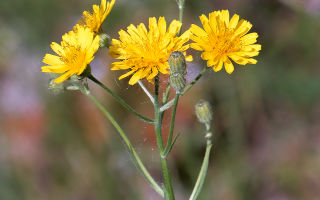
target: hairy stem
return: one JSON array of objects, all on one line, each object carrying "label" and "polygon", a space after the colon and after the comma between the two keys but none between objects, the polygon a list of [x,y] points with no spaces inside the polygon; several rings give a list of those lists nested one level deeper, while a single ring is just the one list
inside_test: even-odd
[{"label": "hairy stem", "polygon": [[164,179],[165,186],[168,197],[169,200],[173,200],[175,199],[173,190],[169,173],[167,164],[166,157],[162,156],[164,152],[163,140],[162,138],[161,127],[162,123],[158,97],[159,91],[159,78],[160,77],[156,76],[155,81],[155,102],[154,106],[155,110],[155,128],[157,143],[160,157],[162,168]]},{"label": "hairy stem", "polygon": [[164,197],[164,193],[162,189],[156,182],[150,174],[142,162],[142,161],[135,150],[129,139],[125,133],[120,126],[113,117],[105,108],[95,97],[91,95],[89,90],[78,85],[80,91],[88,97],[102,112],[115,128],[118,132],[120,136],[121,137],[128,148],[129,149],[129,153],[132,155],[136,162],[138,167],[139,167],[138,170],[141,171],[144,176],[144,177],[151,187],[159,194],[163,197]]},{"label": "hairy stem", "polygon": [[111,95],[123,106],[128,110],[134,114],[140,119],[146,122],[150,123],[154,123],[154,120],[149,118],[142,115],[137,112],[122,99],[106,86],[98,80],[91,74],[87,76],[89,77],[88,78],[94,82],[101,87]]},{"label": "hairy stem", "polygon": [[171,121],[170,126],[168,138],[164,154],[166,157],[168,153],[171,148],[173,135],[175,123],[176,110],[177,108],[179,97],[181,95],[177,94],[176,95],[174,100],[174,104],[171,117]]}]

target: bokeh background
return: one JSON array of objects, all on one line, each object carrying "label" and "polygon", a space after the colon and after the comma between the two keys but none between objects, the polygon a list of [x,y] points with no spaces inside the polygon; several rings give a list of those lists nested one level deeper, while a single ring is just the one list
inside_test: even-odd
[{"label": "bokeh background", "polygon": [[[320,77],[320,0],[186,0],[184,31],[193,23],[200,24],[198,16],[220,9],[228,9],[253,23],[253,30],[259,34],[258,42],[263,46],[256,65],[236,66],[235,72],[230,75],[223,71],[215,73],[211,70],[180,101],[177,114],[175,133],[182,133],[169,158],[170,171],[178,200],[188,199],[200,167],[205,148],[204,129],[196,120],[193,109],[198,99],[206,99],[212,103],[214,112],[214,148],[205,184],[199,199],[206,200],[318,200],[320,196]],[[50,46],[51,41],[59,42],[62,34],[70,30],[81,16],[83,10],[92,10],[92,3],[99,4],[99,0],[1,0],[0,5],[0,200],[109,200],[160,199],[136,172],[116,131],[91,102],[77,91],[57,93],[48,90],[49,75],[40,72],[41,61],[45,53],[52,53]],[[137,119],[94,84],[90,84],[92,92],[111,112],[124,128],[156,180],[162,182],[160,166],[153,129]],[[117,31],[124,29],[130,24],[147,23],[149,16],[165,16],[168,21],[179,18],[175,0],[118,0],[102,28],[113,37],[118,37]],[[113,61],[106,49],[101,49],[92,65],[94,74],[141,113],[152,117],[152,106],[138,85],[128,87],[127,80],[116,80],[120,73],[109,70],[109,64]],[[192,80],[204,65],[198,52],[190,51],[196,61],[188,65],[187,81]],[[163,130],[168,130],[169,123],[166,117]],[[166,85],[167,77],[161,77],[162,83]],[[153,85],[146,83],[151,90]]]}]

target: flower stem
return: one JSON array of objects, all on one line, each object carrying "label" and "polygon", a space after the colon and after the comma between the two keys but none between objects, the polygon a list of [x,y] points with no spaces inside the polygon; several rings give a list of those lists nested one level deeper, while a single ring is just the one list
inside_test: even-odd
[{"label": "flower stem", "polygon": [[160,157],[162,168],[164,179],[166,191],[168,195],[168,199],[170,200],[174,200],[175,199],[171,182],[167,164],[166,157],[163,156],[164,150],[162,135],[161,131],[161,127],[162,123],[158,97],[159,91],[159,78],[157,75],[155,78],[155,102],[154,106],[155,110],[155,128],[157,143]]},{"label": "flower stem", "polygon": [[81,92],[87,96],[103,113],[111,123],[116,129],[125,143],[129,150],[129,153],[134,157],[136,162],[138,166],[137,169],[143,173],[144,177],[151,187],[159,194],[163,197],[164,197],[164,193],[161,187],[157,184],[148,171],[142,162],[140,158],[134,148],[129,139],[125,133],[113,117],[102,105],[95,97],[90,94],[90,91],[79,86],[78,86]]},{"label": "flower stem", "polygon": [[154,123],[154,120],[149,118],[142,115],[137,112],[130,106],[121,98],[113,92],[111,90],[98,80],[91,74],[87,76],[88,78],[97,84],[105,90],[117,100],[123,106],[138,117],[139,118],[144,121],[150,123]]},{"label": "flower stem", "polygon": [[212,147],[212,143],[211,139],[207,139],[207,143],[206,150],[203,162],[197,179],[195,186],[189,199],[190,200],[196,200],[201,191],[203,185],[207,172],[209,162],[211,147]]},{"label": "flower stem", "polygon": [[[184,7],[185,0],[178,0],[177,2],[179,10],[179,20],[182,24],[183,21],[183,17]],[[182,35],[181,34],[181,27],[178,33],[178,36]]]},{"label": "flower stem", "polygon": [[169,132],[168,138],[166,146],[164,153],[164,154],[166,157],[169,152],[171,148],[173,135],[174,128],[175,122],[176,111],[180,94],[176,94],[174,101],[173,109],[172,111],[170,127]]},{"label": "flower stem", "polygon": [[154,98],[153,97],[148,90],[144,85],[140,79],[138,82],[140,86],[147,95],[152,103],[154,104]]},{"label": "flower stem", "polygon": [[[206,71],[207,71],[208,67],[204,67],[203,69],[195,79],[187,86],[186,86],[180,95],[181,96],[183,95],[190,90],[193,85],[201,78]],[[174,99],[171,100],[167,103],[163,105],[160,109],[160,112],[162,112],[166,110],[171,107],[174,103]]]}]

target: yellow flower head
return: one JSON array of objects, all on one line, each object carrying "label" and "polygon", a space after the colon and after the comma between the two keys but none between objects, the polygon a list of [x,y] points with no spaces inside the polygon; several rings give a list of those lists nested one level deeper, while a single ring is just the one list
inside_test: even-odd
[{"label": "yellow flower head", "polygon": [[101,26],[113,7],[115,0],[113,0],[110,2],[106,2],[106,0],[101,0],[101,4],[100,7],[97,5],[93,5],[93,13],[92,13],[85,11],[83,12],[83,16],[81,20],[80,19],[80,24],[85,26],[91,29],[93,32],[98,33],[100,30]]},{"label": "yellow flower head", "polygon": [[209,20],[205,15],[199,16],[204,29],[192,24],[190,30],[194,34],[189,38],[196,43],[189,44],[191,48],[201,51],[205,51],[201,55],[202,59],[207,60],[207,66],[209,67],[213,66],[213,70],[217,72],[221,70],[224,63],[226,71],[230,74],[234,71],[234,67],[230,59],[241,65],[252,64],[256,64],[257,60],[250,58],[258,55],[262,45],[256,44],[258,33],[248,33],[252,26],[251,22],[241,19],[239,22],[239,16],[235,14],[229,21],[229,10],[223,10],[221,11],[216,11],[209,14]]},{"label": "yellow flower head", "polygon": [[46,54],[42,62],[49,65],[42,67],[42,72],[64,74],[54,80],[56,83],[60,83],[66,80],[73,75],[80,75],[85,69],[89,63],[93,60],[95,52],[99,49],[99,36],[94,36],[94,33],[88,28],[81,26],[77,25],[75,31],[71,31],[62,36],[62,41],[60,45],[52,41],[51,47],[58,56],[50,54]]},{"label": "yellow flower head", "polygon": [[[121,79],[133,74],[129,82],[130,86],[134,84],[139,80],[145,78],[150,82],[153,82],[153,78],[160,72],[164,74],[168,74],[170,73],[166,70],[169,69],[168,59],[171,53],[175,51],[180,51],[185,52],[189,47],[189,45],[185,45],[191,34],[189,30],[180,36],[176,36],[182,24],[179,21],[173,20],[167,30],[166,22],[164,17],[160,17],[158,21],[154,17],[149,19],[149,32],[143,23],[137,26],[132,25],[128,26],[127,31],[119,30],[120,40],[113,39],[110,49],[110,55],[122,61],[111,63],[111,70],[131,70],[118,78]],[[192,56],[187,56],[186,58],[187,62],[192,60]]]}]

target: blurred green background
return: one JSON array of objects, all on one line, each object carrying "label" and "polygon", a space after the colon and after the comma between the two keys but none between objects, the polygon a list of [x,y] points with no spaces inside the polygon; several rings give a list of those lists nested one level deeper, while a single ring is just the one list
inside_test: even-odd
[{"label": "blurred green background", "polygon": [[[235,72],[229,75],[224,71],[215,73],[211,70],[181,99],[177,112],[175,133],[182,133],[169,158],[169,164],[177,200],[188,199],[200,167],[205,148],[204,129],[196,120],[193,109],[198,99],[206,99],[212,103],[214,112],[214,148],[205,185],[199,199],[212,200],[320,200],[320,52],[320,0],[186,0],[183,30],[193,24],[200,24],[199,16],[220,9],[228,9],[253,23],[253,30],[259,34],[258,42],[263,46],[256,65],[236,66]],[[106,200],[160,199],[136,172],[126,152],[125,147],[112,126],[89,100],[78,92],[52,93],[47,88],[49,76],[40,71],[45,53],[52,53],[50,46],[51,41],[59,42],[63,34],[71,29],[85,10],[91,10],[93,2],[99,5],[100,1],[78,0],[1,0],[0,8],[0,200]],[[91,83],[92,92],[113,114],[127,132],[154,177],[161,183],[161,171],[153,129],[138,120],[99,88]],[[147,23],[149,16],[166,16],[167,22],[179,17],[175,0],[118,0],[102,28],[113,37],[118,37],[117,32],[131,24]],[[101,49],[92,64],[94,74],[141,113],[152,117],[152,106],[138,85],[128,87],[127,80],[116,80],[121,72],[110,71],[109,65],[113,60],[106,49]],[[196,61],[189,64],[187,77],[188,81],[192,80],[204,65],[198,52],[190,51]],[[168,130],[168,113],[164,123],[164,130]],[[163,88],[167,77],[162,77]],[[146,83],[151,90],[153,85]]]}]

